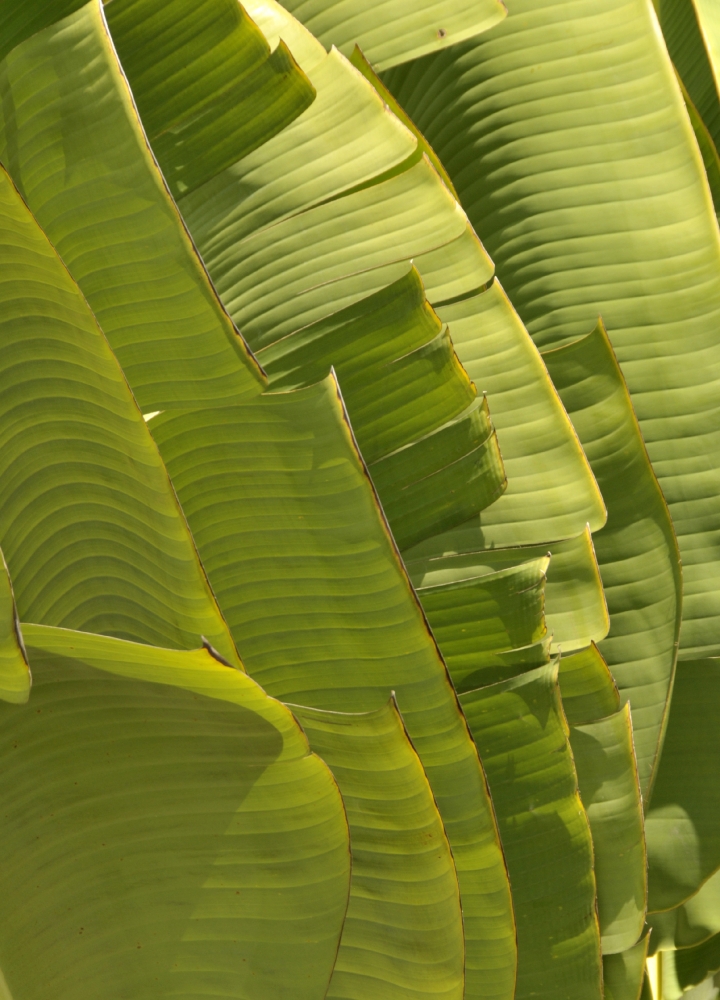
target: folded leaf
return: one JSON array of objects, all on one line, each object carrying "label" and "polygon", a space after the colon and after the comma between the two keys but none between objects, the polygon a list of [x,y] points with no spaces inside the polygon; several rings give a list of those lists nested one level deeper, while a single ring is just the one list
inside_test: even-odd
[{"label": "folded leaf", "polygon": [[645,920],[647,889],[647,863],[643,824],[643,810],[635,758],[629,706],[627,705],[610,717],[570,727],[570,742],[577,772],[580,793],[588,818],[592,835],[599,921],[603,956],[624,952],[638,942]]},{"label": "folded leaf", "polygon": [[70,17],[32,37],[8,56],[1,71],[0,157],[35,216],[89,302],[144,412],[175,406],[234,400],[259,393],[265,384],[259,368],[221,306],[164,185],[138,123],[137,114],[106,29],[99,3],[91,2]]},{"label": "folded leaf", "polygon": [[647,935],[635,945],[624,952],[603,956],[603,983],[605,1000],[639,1000],[645,978],[645,961],[648,943]]},{"label": "folded leaf", "polygon": [[504,5],[498,0],[422,0],[411,4],[404,0],[364,0],[360,3],[339,0],[288,0],[287,9],[328,47],[335,45],[348,56],[357,42],[373,65],[383,69],[456,43],[492,27],[506,15]]},{"label": "folded leaf", "polygon": [[594,542],[610,615],[610,634],[598,645],[615,678],[623,700],[630,703],[641,784],[645,798],[649,797],[663,735],[672,684],[682,606],[682,576],[673,525],[648,456],[623,376],[601,321],[590,335],[574,343],[546,353],[543,358],[578,433],[599,484],[608,509],[608,523],[595,535]]},{"label": "folded leaf", "polygon": [[564,714],[572,726],[605,718],[616,713],[620,708],[620,698],[616,684],[606,662],[594,643],[586,649],[560,658],[559,679]]},{"label": "folded leaf", "polygon": [[547,631],[544,612],[545,581],[549,558],[541,557],[498,572],[475,575],[472,570],[463,577],[463,569],[451,574],[448,582],[416,585],[417,593],[446,663],[456,689],[460,692],[498,680],[496,653],[530,647],[544,638]]},{"label": "folded leaf", "polygon": [[2,778],[4,862],[0,876],[0,961],[11,994],[32,999],[46,996],[49,981],[56,998],[92,998],[109,993],[146,999],[189,991],[197,995],[269,998],[284,994],[317,1000],[324,996],[333,966],[349,891],[348,833],[340,796],[328,769],[314,756],[289,712],[240,672],[222,665],[207,650],[174,651],[59,629],[24,626],[34,677],[33,697],[27,706],[0,705],[4,763]]},{"label": "folded leaf", "polygon": [[0,260],[2,267],[0,330],[3,348],[0,354],[0,420],[3,430],[0,470],[0,540],[12,578],[20,616],[46,624],[97,631],[180,648],[195,648],[204,634],[226,658],[237,664],[237,653],[206,580],[192,540],[156,448],[119,367],[90,309],[45,235],[40,230],[4,171],[0,171]]},{"label": "folded leaf", "polygon": [[[312,103],[316,92],[282,41],[272,53],[263,35],[237,0],[173,0],[160,4],[155,0],[115,0],[106,7],[106,16],[120,60],[132,84],[140,114],[159,163],[174,195],[181,195],[196,188],[280,132]],[[143,44],[147,32],[153,33],[153,47]]]},{"label": "folded leaf", "polygon": [[716,778],[720,764],[720,751],[715,737],[717,712],[720,708],[720,658],[695,661],[682,661],[678,666],[664,746],[646,822],[649,869],[649,911],[667,910],[682,903],[695,893],[720,866],[720,790]]},{"label": "folded leaf", "polygon": [[720,970],[720,933],[701,944],[691,948],[682,949],[672,953],[668,953],[668,957],[672,954],[678,983],[682,990],[686,990],[701,983]]},{"label": "folded leaf", "polygon": [[599,933],[595,904],[592,842],[587,818],[578,794],[577,779],[557,685],[558,664],[547,664],[522,676],[460,695],[460,701],[481,755],[495,807],[512,885],[518,933],[518,976],[515,996],[565,1000],[602,997],[602,976]]},{"label": "folded leaf", "polygon": [[[425,159],[406,170],[416,140],[380,106],[372,88],[336,55],[315,66],[322,87],[319,107],[254,158],[273,165],[270,174],[263,172],[259,194],[247,188],[248,163],[225,172],[187,202],[188,219],[218,288],[278,390],[317,383],[335,365],[362,453],[369,464],[384,460],[375,483],[399,545],[406,546],[470,518],[500,495],[505,481],[497,447],[486,421],[477,421],[476,391],[454,354],[450,337],[428,305],[417,273],[401,261],[465,234],[467,219]],[[198,101],[209,106],[224,102],[223,62],[216,73],[202,71],[228,49],[227,62],[248,72],[268,46],[242,19],[225,38],[215,9],[226,0],[206,0],[191,16],[218,36],[218,52],[213,56],[206,33],[174,20],[186,0],[175,0],[167,9],[157,0],[113,0],[118,4],[109,21],[153,147],[167,173],[164,142],[178,115]],[[372,124],[382,149],[366,163],[347,160],[348,148],[356,149],[358,124]],[[404,151],[399,178],[385,171],[384,182],[363,190],[370,163],[398,164],[398,150]],[[334,141],[338,154],[330,170],[335,185],[355,176],[354,192],[328,200],[336,190],[323,167]],[[357,120],[340,118],[333,81],[342,85],[341,102],[356,112]],[[166,61],[179,68],[169,83],[163,74]],[[228,199],[235,192],[242,194],[243,210]],[[292,169],[278,172],[277,153]],[[413,475],[398,474],[397,465],[413,467]],[[254,91],[244,75],[236,86]],[[319,127],[334,123],[329,139]],[[175,52],[178,33],[184,40],[181,52]],[[201,233],[193,221],[193,207],[199,215]],[[182,139],[182,156],[193,143]],[[306,183],[295,189],[298,172]],[[246,34],[254,43],[240,48]],[[422,191],[428,204],[417,205]],[[309,206],[321,194],[322,204]]]},{"label": "folded leaf", "polygon": [[[604,595],[589,529],[577,537],[541,546],[530,546],[506,549],[497,548],[472,551],[473,529],[458,528],[451,534],[460,551],[456,554],[434,555],[421,558],[418,552],[436,546],[437,540],[433,539],[425,546],[417,546],[404,556],[410,577],[424,602],[425,589],[486,576],[491,573],[518,566],[523,562],[550,556],[546,577],[544,612],[548,630],[552,635],[552,652],[570,651],[587,647],[590,642],[600,640],[607,634],[609,623]],[[468,536],[467,552],[462,545],[462,535]]]},{"label": "folded leaf", "polygon": [[251,404],[157,415],[149,423],[179,496],[213,586],[251,674],[270,694],[285,701],[330,711],[359,712],[380,709],[394,689],[407,730],[429,779],[453,852],[460,885],[466,940],[466,996],[512,998],[515,962],[514,928],[506,873],[481,766],[444,665],[386,527],[352,437],[334,378],[292,393],[266,394]]},{"label": "folded leaf", "polygon": [[648,923],[651,927],[650,952],[654,953],[659,950],[691,947],[701,943],[716,934],[720,934],[720,871],[716,871],[709,879],[703,883],[698,891],[678,907],[648,914]]},{"label": "folded leaf", "polygon": [[720,145],[720,106],[718,86],[720,63],[717,58],[720,54],[720,24],[711,3],[705,3],[701,0],[653,0],[670,56],[692,102],[709,133],[716,148]]},{"label": "folded leaf", "polygon": [[313,750],[329,765],[341,790],[349,824],[352,850],[352,875],[349,905],[338,955],[327,996],[333,998],[374,998],[386,990],[399,1000],[424,1000],[427,996],[463,999],[464,938],[457,877],[450,848],[422,766],[409,740],[393,700],[387,706],[366,714],[347,714],[290,706],[301,724]]},{"label": "folded leaf", "polygon": [[[515,0],[507,19],[486,35],[384,74],[384,82],[427,138],[447,170],[472,223],[493,258],[504,286],[537,345],[546,351],[582,336],[602,314],[629,389],[648,451],[675,525],[682,557],[685,592],[681,641],[682,656],[689,658],[720,653],[720,508],[708,499],[720,493],[717,411],[720,347],[716,333],[720,314],[720,238],[703,166],[674,73],[649,3],[644,0],[611,0],[600,7],[592,0],[557,6],[553,0]],[[648,758],[638,742],[643,790],[647,790]],[[639,742],[644,727],[634,724]]]},{"label": "folded leaf", "polygon": [[28,700],[32,681],[22,635],[20,630],[12,587],[7,567],[3,557],[0,569],[0,700],[22,705]]},{"label": "folded leaf", "polygon": [[[588,523],[594,532],[606,522],[604,502],[572,426],[554,390],[543,361],[497,280],[487,291],[454,304],[437,306],[438,316],[447,323],[460,360],[480,392],[487,392],[509,485],[503,497],[457,533],[447,533],[421,551],[440,553],[468,545],[465,529],[473,529],[472,549],[546,543],[579,535]],[[416,258],[415,264],[422,270],[422,259]]]}]

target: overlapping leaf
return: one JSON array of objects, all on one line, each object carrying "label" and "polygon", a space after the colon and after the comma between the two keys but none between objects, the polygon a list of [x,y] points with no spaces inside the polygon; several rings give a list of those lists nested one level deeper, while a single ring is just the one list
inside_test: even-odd
[{"label": "overlapping leaf", "polygon": [[550,373],[573,421],[602,490],[608,509],[608,524],[596,535],[595,545],[611,618],[610,636],[598,645],[613,673],[624,700],[631,702],[635,743],[643,793],[649,797],[663,735],[674,672],[682,603],[682,577],[673,526],[662,494],[650,464],[623,377],[601,322],[589,336],[544,355]]},{"label": "overlapping leaf", "polygon": [[285,701],[329,711],[352,712],[378,710],[394,689],[408,731],[430,782],[453,852],[460,884],[466,940],[466,996],[511,996],[514,977],[514,930],[504,866],[481,768],[449,678],[383,521],[353,440],[333,377],[316,386],[290,393],[270,394],[244,406],[160,414],[150,422],[214,587],[249,672],[271,694]]},{"label": "overlapping leaf", "polygon": [[3,352],[0,364],[0,416],[2,420],[2,488],[0,492],[0,537],[12,578],[20,615],[44,624],[87,629],[180,648],[193,648],[203,634],[232,662],[238,663],[235,648],[209,588],[165,470],[120,369],[88,307],[56,253],[27,210],[4,171],[0,175],[0,239]]},{"label": "overlapping leaf", "polygon": [[423,769],[409,741],[394,701],[386,706],[367,714],[346,714],[292,706],[315,752],[330,766],[341,790],[348,818],[352,850],[352,875],[350,900],[339,951],[327,997],[373,998],[386,991],[403,1000],[423,1000],[427,996],[462,999],[464,990],[464,951],[463,928],[457,876],[450,848]]},{"label": "overlapping leaf", "polygon": [[326,766],[312,753],[291,714],[245,675],[222,664],[205,650],[175,651],[62,629],[27,625],[24,632],[34,677],[33,700],[26,706],[0,704],[4,764],[2,777],[4,859],[0,911],[0,963],[13,996],[46,997],[49,982],[55,997],[97,997],[99,993],[147,998],[187,991],[268,998],[284,993],[313,1000],[324,997],[333,966],[348,897],[350,865],[347,828],[339,792]]},{"label": "overlapping leaf", "polygon": [[602,996],[600,937],[596,913],[592,842],[587,818],[578,794],[577,779],[560,700],[557,664],[548,664],[516,678],[461,695],[461,703],[482,758],[493,797],[511,879],[518,932],[518,977],[515,997],[598,998]]},{"label": "overlapping leaf", "polygon": [[348,0],[288,0],[287,9],[328,47],[335,45],[348,56],[358,43],[373,64],[382,69],[448,46],[486,30],[501,21],[507,12],[500,0],[423,0],[411,3],[406,0],[388,0],[352,2]]},{"label": "overlapping leaf", "polygon": [[720,300],[720,239],[702,164],[670,61],[663,49],[652,10],[643,0],[617,0],[599,7],[590,0],[562,3],[517,0],[507,19],[492,32],[447,51],[389,71],[385,81],[439,154],[477,231],[496,262],[500,278],[537,344],[546,350],[579,337],[602,315],[629,387],[650,457],[671,511],[683,558],[685,597],[681,644],[684,656],[711,655],[717,650],[720,635],[718,509],[709,499],[719,493],[717,399],[720,358],[716,334]]},{"label": "overlapping leaf", "polygon": [[714,736],[715,717],[720,699],[720,663],[716,658],[697,661],[683,661],[678,666],[664,747],[646,823],[649,869],[649,910],[669,910],[690,898],[720,866],[720,798],[715,778],[720,761]]}]

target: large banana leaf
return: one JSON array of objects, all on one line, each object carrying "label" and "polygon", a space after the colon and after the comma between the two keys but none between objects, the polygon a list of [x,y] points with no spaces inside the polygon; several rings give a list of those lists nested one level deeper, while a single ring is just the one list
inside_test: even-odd
[{"label": "large banana leaf", "polygon": [[518,933],[518,976],[515,998],[535,997],[562,1000],[602,997],[602,977],[591,836],[587,818],[578,794],[577,778],[560,699],[557,664],[548,664],[515,678],[461,695],[461,703],[482,758],[495,806],[512,884]]},{"label": "large banana leaf", "polygon": [[641,934],[645,920],[647,889],[647,864],[644,835],[642,802],[634,750],[629,705],[625,705],[619,712],[606,718],[570,727],[570,742],[576,767],[580,792],[592,835],[602,955],[624,952],[635,945]]},{"label": "large banana leaf", "polygon": [[[180,404],[231,401],[261,392],[264,382],[260,370],[216,298],[199,259],[168,195],[137,122],[132,100],[117,63],[98,2],[91,2],[72,16],[34,36],[7,56],[0,77],[3,106],[0,156],[33,213],[82,290],[118,358],[140,407],[146,412]],[[97,96],[88,103],[88,91]]]},{"label": "large banana leaf", "polygon": [[507,12],[501,0],[420,0],[412,3],[407,0],[352,0],[287,0],[287,9],[306,25],[326,46],[335,45],[348,56],[358,43],[373,64],[382,69],[448,46],[486,30],[502,20]]},{"label": "large banana leaf", "polygon": [[720,101],[718,95],[718,71],[720,67],[720,21],[712,3],[708,3],[703,0],[653,0],[670,56],[684,84],[689,99],[705,127],[716,150],[720,147]]},{"label": "large banana leaf", "polygon": [[160,414],[149,423],[179,495],[209,575],[249,672],[269,693],[285,701],[330,711],[353,712],[380,709],[394,689],[405,724],[426,772],[453,851],[460,884],[466,940],[466,996],[511,996],[514,977],[514,929],[504,865],[481,767],[445,668],[386,528],[352,438],[335,380],[331,377],[318,385],[290,393],[266,395],[250,405]]},{"label": "large banana leaf", "polygon": [[608,511],[608,522],[594,540],[611,618],[610,635],[598,645],[617,682],[623,698],[631,704],[636,752],[643,794],[648,798],[660,751],[672,686],[682,606],[682,583],[679,554],[670,515],[651,466],[623,377],[604,328],[601,322],[590,335],[574,343],[546,353],[543,358],[575,426],[603,492]]},{"label": "large banana leaf", "polygon": [[648,914],[648,922],[651,928],[650,951],[691,947],[701,943],[716,934],[720,933],[720,872],[716,871],[700,888],[697,892],[678,907]]},{"label": "large banana leaf", "polygon": [[547,350],[582,336],[602,314],[626,379],[650,457],[671,512],[682,552],[685,592],[681,646],[684,656],[710,655],[720,650],[719,509],[708,499],[720,492],[717,417],[717,381],[720,376],[720,353],[716,333],[720,303],[720,238],[701,159],[675,77],[648,0],[615,0],[599,6],[590,0],[515,0],[507,20],[485,36],[387,72],[385,81],[441,158],[471,220],[495,260],[501,280],[538,346]]},{"label": "large banana leaf", "polygon": [[160,457],[117,363],[95,319],[50,243],[36,224],[3,170],[0,174],[0,257],[3,267],[0,372],[0,412],[3,421],[2,484],[0,491],[0,535],[21,615],[44,624],[95,630],[161,645],[192,649],[204,634],[231,662],[238,663],[234,645],[218,610]]},{"label": "large banana leaf", "polygon": [[33,696],[28,706],[2,705],[2,836],[4,856],[0,902],[0,963],[13,997],[40,998],[49,994],[61,998],[152,998],[182,994],[323,999],[332,970],[348,898],[350,866],[347,829],[340,796],[327,768],[312,754],[293,716],[242,673],[220,663],[206,650],[174,651],[69,630],[23,625],[34,678]]},{"label": "large banana leaf", "polygon": [[678,667],[664,748],[646,821],[646,829],[649,865],[649,910],[667,910],[685,901],[720,867],[720,792],[716,779],[720,762],[716,737],[716,714],[720,705],[720,661],[715,658],[697,661],[683,661]]},{"label": "large banana leaf", "polygon": [[461,1000],[464,986],[464,941],[458,882],[450,848],[423,768],[408,738],[393,699],[387,706],[367,714],[348,714],[291,706],[314,750],[330,766],[339,785],[347,813],[352,847],[352,875],[349,905],[335,967],[327,996],[333,998],[374,998],[385,992],[401,1000],[423,1000],[428,996]]},{"label": "large banana leaf", "polygon": [[[285,451],[274,452],[281,459],[278,470],[271,452],[264,489],[274,492],[273,478],[279,473],[286,483],[305,471],[298,463],[302,448],[320,447],[318,507],[310,525],[312,544],[320,549],[314,569],[309,557],[295,582],[298,609],[295,614],[299,626],[312,593],[307,592],[308,575],[320,572],[314,604],[316,609],[312,629],[301,626],[285,651],[297,677],[284,693],[299,701],[297,685],[322,687],[310,674],[304,675],[304,643],[316,653],[324,647],[332,654],[328,667],[337,662],[347,668],[365,658],[364,644],[381,672],[369,682],[373,698],[385,698],[394,686],[404,710],[403,670],[411,687],[423,678],[422,660],[427,680],[416,710],[428,747],[424,760],[434,754],[432,780],[456,855],[462,884],[468,946],[468,982],[475,995],[508,995],[514,975],[514,935],[506,875],[480,766],[442,664],[379,517],[368,481],[355,453],[343,416],[337,426],[337,404],[334,387],[328,396],[325,386],[310,396],[308,405],[282,394],[257,410],[218,406],[228,400],[221,386],[212,399],[212,385],[199,401],[214,404],[205,413],[198,411],[195,415],[204,430],[221,427],[243,431],[235,425],[239,415],[248,421],[244,428],[247,444],[254,449],[253,436],[276,432],[271,406],[291,406],[282,418]],[[64,31],[76,30],[85,40],[79,50],[85,62],[77,57],[66,72],[76,77],[91,71],[108,85],[110,105],[125,111],[123,128],[134,137],[135,149],[142,149],[142,134],[133,119],[122,79],[113,67],[113,56],[96,9],[92,5],[57,27],[38,35],[13,53],[16,69],[23,59],[51,44]],[[367,528],[369,516],[375,540],[368,553],[372,560],[367,569],[391,579],[400,611],[395,642],[388,633],[388,622],[380,615],[376,596],[362,597],[368,578],[352,582],[358,563],[349,563],[344,578],[337,576],[338,554],[344,563],[357,546],[367,547],[362,538],[363,525]],[[104,239],[116,249],[116,257],[108,261],[104,273],[106,281],[102,288],[86,283],[86,293],[92,302],[110,290],[108,311],[121,321],[132,319],[131,311],[113,289],[123,288],[122,259],[133,259],[131,246],[125,246],[125,236],[134,236],[95,214],[98,225],[107,224]],[[271,548],[256,548],[270,585],[267,607],[273,619],[265,636],[265,652],[256,627],[246,631],[246,640],[258,639],[251,644],[256,675],[264,658],[285,655],[276,642],[277,595],[271,577],[277,578],[277,546],[281,536],[272,530]],[[328,471],[324,464],[338,461],[322,453],[322,438],[336,435],[342,459],[334,470],[341,487],[348,470],[353,470],[349,486],[361,503],[361,511],[336,507],[337,495],[328,498],[323,480]],[[77,153],[85,136],[75,130],[77,118],[67,111],[56,115],[56,124],[65,143],[72,139]],[[244,396],[259,386],[251,364],[241,352],[233,360],[233,376],[244,377]],[[322,537],[312,541],[312,532],[340,514],[339,552]],[[259,543],[263,524],[270,529],[268,500],[259,498],[249,537]],[[156,314],[162,300],[160,287],[155,285],[137,310],[140,319]],[[82,162],[103,168],[105,145],[85,145]],[[150,377],[162,383],[162,371],[156,352],[143,351],[143,360]],[[292,494],[285,498],[277,492],[279,524],[287,525],[287,502],[297,503]],[[224,589],[221,570],[211,559],[206,563],[218,593]],[[294,543],[305,560],[308,532],[298,531]],[[224,485],[218,493],[206,495],[212,504],[229,502]],[[254,601],[262,597],[257,580],[248,576],[244,582],[252,591]],[[310,439],[297,439],[302,420],[310,419]],[[62,100],[42,106],[48,115],[63,110]],[[196,271],[194,284],[211,296],[210,287]],[[166,343],[183,358],[183,342],[169,339]],[[235,560],[241,557],[240,549],[228,549],[229,537],[224,540],[225,552]],[[88,234],[74,229],[76,246],[85,245]],[[164,259],[168,267],[173,246],[180,238],[170,231],[170,250]],[[174,470],[176,489],[183,490],[182,468]],[[225,593],[222,601],[232,614],[234,597]],[[344,641],[333,651],[340,625],[344,630]],[[161,236],[156,241],[159,264],[163,264]],[[196,445],[185,438],[185,458]],[[153,410],[166,402],[158,395],[153,398]],[[57,217],[48,213],[45,221],[50,229]],[[236,471],[253,475],[252,463]],[[374,707],[353,702],[348,706],[352,709]],[[177,395],[165,403],[171,408],[178,405]],[[283,611],[287,622],[294,620],[286,605]],[[146,158],[141,165],[147,174],[152,165]],[[85,211],[92,216],[93,202],[88,202]],[[376,551],[380,552],[380,561],[372,566]],[[238,458],[246,459],[235,449],[234,468]],[[411,662],[407,656],[414,647],[415,659]],[[435,711],[436,723],[432,722],[429,706]],[[409,650],[402,629],[411,638]],[[42,213],[43,203],[38,195],[38,211]],[[193,507],[185,493],[186,510]],[[193,365],[187,364],[184,370],[189,376]],[[154,190],[162,196],[162,188],[156,183]],[[218,438],[221,450],[229,445]],[[165,417],[155,417],[159,428]],[[191,392],[185,405],[193,403]],[[213,332],[213,339],[226,343]],[[215,316],[223,317],[215,305]],[[97,118],[98,128],[105,123]],[[264,430],[259,425],[268,422]]]},{"label": "large banana leaf", "polygon": [[604,956],[603,961],[603,983],[605,1000],[640,1000],[645,978],[645,962],[648,945],[648,938],[646,934],[636,945],[622,953]]},{"label": "large banana leaf", "polygon": [[[550,552],[543,546],[530,546],[506,549],[498,548],[473,550],[477,537],[476,526],[472,524],[452,531],[452,538],[461,552],[420,557],[419,551],[436,548],[437,540],[433,539],[425,546],[418,546],[405,554],[405,563],[411,579],[432,622],[430,593],[440,593],[437,588],[481,578],[492,579],[489,575],[520,567],[521,563],[550,558],[544,595],[544,614],[548,631],[552,636],[552,652],[582,649],[606,636],[609,626],[608,613],[589,529],[577,537],[551,543]],[[481,622],[485,616],[477,615],[474,620]],[[440,647],[444,650],[443,641],[439,637]]]}]

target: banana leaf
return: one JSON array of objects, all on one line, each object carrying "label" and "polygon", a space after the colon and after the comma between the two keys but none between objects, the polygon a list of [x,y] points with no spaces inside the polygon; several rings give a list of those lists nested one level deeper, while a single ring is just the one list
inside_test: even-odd
[{"label": "banana leaf", "polygon": [[610,634],[598,646],[615,678],[624,701],[630,701],[640,780],[645,799],[649,798],[664,731],[671,692],[682,607],[683,582],[673,524],[647,454],[624,379],[601,321],[590,335],[574,343],[546,353],[544,358],[556,387],[570,415],[601,488],[608,508],[608,523],[593,539],[610,613]]},{"label": "banana leaf", "polygon": [[643,822],[643,809],[634,750],[630,710],[627,702],[620,711],[606,718],[570,727],[570,742],[577,772],[579,788],[592,835],[599,921],[603,956],[625,952],[636,944],[644,927],[647,896],[647,866]]},{"label": "banana leaf", "polygon": [[8,570],[3,558],[2,567],[0,571],[0,700],[14,704],[23,704],[28,701],[32,680],[19,624],[14,596]]},{"label": "banana leaf", "polygon": [[458,551],[460,546],[475,549],[546,543],[579,535],[588,523],[593,532],[603,526],[607,517],[603,500],[571,423],[556,393],[541,358],[497,280],[484,292],[452,304],[437,307],[438,316],[447,323],[460,360],[481,393],[487,391],[509,485],[501,499],[456,533],[450,531],[418,550],[427,553]]},{"label": "banana leaf", "polygon": [[678,666],[664,747],[651,802],[646,818],[646,832],[649,866],[649,911],[668,910],[688,900],[720,867],[720,790],[716,781],[720,760],[715,733],[715,714],[720,706],[720,659],[707,659],[696,661],[684,661]]},{"label": "banana leaf", "polygon": [[695,946],[720,933],[720,872],[716,872],[703,883],[698,891],[678,907],[648,914],[648,923],[651,928],[650,947],[651,955],[659,950],[668,950]]},{"label": "banana leaf", "polygon": [[144,413],[170,406],[234,400],[259,393],[265,384],[262,372],[216,298],[200,260],[169,196],[138,124],[136,113],[112,46],[99,2],[91,2],[67,19],[45,29],[14,50],[4,62],[0,76],[3,104],[0,157],[29,207],[85,295],[112,348]]},{"label": "banana leaf", "polygon": [[482,759],[495,806],[512,885],[518,936],[518,972],[516,994],[518,1000],[531,997],[565,1000],[602,997],[602,970],[593,867],[593,850],[588,820],[578,793],[577,778],[560,699],[557,663],[551,663],[512,679],[462,694],[460,700]]},{"label": "banana leaf", "polygon": [[393,698],[388,705],[367,714],[349,714],[290,706],[318,756],[331,768],[341,790],[349,824],[352,853],[352,875],[348,910],[335,966],[327,996],[333,998],[373,998],[386,991],[401,1000],[423,1000],[428,996],[462,1000],[464,983],[464,941],[458,882],[451,852],[424,770],[409,740]]},{"label": "banana leaf", "polygon": [[605,1000],[640,1000],[646,975],[645,968],[645,962],[648,945],[648,938],[646,934],[637,944],[624,952],[603,956],[603,983]]},{"label": "banana leaf", "polygon": [[[686,659],[720,652],[720,508],[707,500],[720,492],[716,415],[720,354],[716,333],[720,302],[720,238],[707,180],[681,94],[650,5],[643,0],[613,0],[599,8],[592,0],[557,5],[549,0],[516,0],[506,20],[486,35],[386,72],[382,79],[440,157],[472,223],[495,262],[500,279],[537,345],[545,351],[581,337],[602,314],[630,392],[645,442],[677,531],[683,566],[685,594],[680,647]],[[647,756],[640,750],[643,789],[647,789]]]},{"label": "banana leaf", "polygon": [[0,898],[0,964],[13,997],[46,997],[49,983],[56,998],[108,996],[148,998],[185,992],[259,998],[286,995],[322,1000],[330,979],[348,899],[350,867],[347,826],[339,792],[326,766],[313,754],[292,715],[244,674],[221,663],[207,649],[176,651],[63,629],[24,624],[23,630],[34,677],[33,698],[24,706],[0,704],[4,766],[2,776],[4,862]]},{"label": "banana leaf", "polygon": [[706,3],[701,0],[653,0],[669,54],[687,92],[689,98],[710,136],[716,150],[720,144],[720,102],[718,98],[718,74],[720,50],[720,23],[711,3]]},{"label": "banana leaf", "polygon": [[275,698],[327,711],[358,712],[379,710],[393,689],[408,732],[426,772],[452,848],[460,885],[466,941],[466,996],[512,997],[515,968],[514,928],[506,873],[482,770],[446,670],[385,524],[351,433],[334,378],[292,393],[266,394],[248,405],[159,414],[149,422],[192,529],[206,568],[249,673]]},{"label": "banana leaf", "polygon": [[[147,135],[171,191],[176,196],[192,191],[273,137],[302,113],[315,99],[314,89],[282,40],[272,53],[261,31],[236,0],[215,0],[196,3],[191,0],[170,0],[162,5],[153,0],[115,0],[107,4],[106,17],[124,70],[133,83],[133,92]],[[143,44],[148,30],[154,39],[153,47]]]},{"label": "banana leaf", "polygon": [[420,0],[411,4],[406,0],[363,0],[351,3],[346,0],[288,0],[287,9],[328,47],[335,45],[348,56],[357,42],[371,62],[382,69],[448,46],[491,28],[507,15],[501,0]]},{"label": "banana leaf", "polygon": [[678,984],[683,991],[698,985],[720,970],[720,933],[697,946],[676,951],[672,953]]},{"label": "banana leaf", "polygon": [[588,648],[560,658],[559,679],[564,714],[572,726],[605,718],[616,713],[620,708],[620,698],[617,686],[605,660],[595,644],[591,644]]},{"label": "banana leaf", "polygon": [[100,631],[135,640],[184,648],[196,647],[202,634],[229,660],[238,665],[237,652],[214,599],[160,457],[120,369],[94,317],[48,239],[38,227],[5,172],[0,171],[0,242],[3,352],[0,358],[0,414],[3,418],[2,485],[0,492],[0,539],[11,575],[20,616],[48,625]]},{"label": "banana leaf", "polygon": [[[518,566],[522,563],[549,556],[544,593],[544,614],[548,632],[552,634],[551,652],[568,651],[585,648],[591,642],[603,639],[609,629],[609,619],[590,531],[588,527],[580,536],[544,546],[530,546],[507,549],[497,548],[449,554],[410,558],[410,553],[405,554],[404,559],[408,572],[426,610],[430,614],[431,604],[425,602],[425,594],[440,593],[436,588],[471,580],[489,579],[489,575]],[[457,544],[464,530],[459,529],[452,533]],[[414,556],[419,547],[410,551]],[[434,539],[426,548],[436,544]]]}]

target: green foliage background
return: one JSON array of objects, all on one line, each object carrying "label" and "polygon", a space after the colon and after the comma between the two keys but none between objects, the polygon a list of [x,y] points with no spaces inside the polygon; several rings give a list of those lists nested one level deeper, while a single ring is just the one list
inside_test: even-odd
[{"label": "green foliage background", "polygon": [[0,999],[5,1000],[202,1000],[601,1000],[713,1000],[720,960],[720,763],[715,724],[720,708],[720,13],[703,0],[481,0],[106,0],[6,0],[0,8],[0,643]]}]

